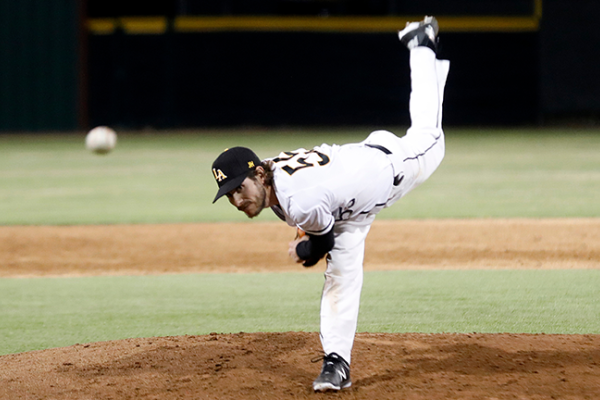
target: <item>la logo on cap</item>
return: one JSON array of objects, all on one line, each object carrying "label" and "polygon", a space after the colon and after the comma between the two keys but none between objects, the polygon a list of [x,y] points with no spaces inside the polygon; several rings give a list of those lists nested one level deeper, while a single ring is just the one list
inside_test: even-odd
[{"label": "la logo on cap", "polygon": [[227,176],[220,170],[222,169],[217,169],[213,168],[213,172],[215,179],[219,182],[221,182],[225,179],[227,179]]}]

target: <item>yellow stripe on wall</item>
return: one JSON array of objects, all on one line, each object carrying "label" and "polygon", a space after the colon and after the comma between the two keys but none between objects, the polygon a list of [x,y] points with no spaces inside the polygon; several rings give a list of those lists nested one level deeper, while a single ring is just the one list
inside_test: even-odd
[{"label": "yellow stripe on wall", "polygon": [[[174,29],[178,32],[193,32],[227,30],[288,31],[327,31],[350,32],[394,32],[404,27],[407,21],[421,20],[423,16],[415,17],[280,17],[222,17],[218,18],[200,17],[177,17],[174,22]],[[441,30],[458,32],[463,31],[534,31],[540,27],[537,19],[530,17],[438,17]]]},{"label": "yellow stripe on wall", "polygon": [[168,19],[165,17],[123,17],[121,18],[108,18],[88,19],[87,23],[88,29],[92,34],[102,35],[111,34],[115,32],[117,28],[121,28],[126,34],[162,34],[166,33],[168,25]]},{"label": "yellow stripe on wall", "polygon": [[115,32],[116,26],[116,21],[113,19],[100,18],[96,19],[89,19],[87,22],[87,26],[89,31],[94,34],[100,35],[111,34]]},{"label": "yellow stripe on wall", "polygon": [[125,32],[131,34],[164,34],[167,29],[167,17],[125,17],[123,18],[118,18]]},{"label": "yellow stripe on wall", "polygon": [[[423,16],[391,17],[251,17],[246,16],[232,17],[204,17],[180,16],[173,19],[173,31],[178,32],[242,31],[305,31],[328,32],[361,32],[365,33],[394,32],[403,28],[407,21],[421,20]],[[472,17],[446,17],[442,16],[438,18],[441,30],[449,32],[504,32],[535,31],[539,30],[539,16],[511,17],[488,16]],[[166,17],[126,17],[114,19],[92,19],[88,20],[89,31],[94,34],[112,34],[119,26],[128,34],[163,34],[167,31],[168,21]]]},{"label": "yellow stripe on wall", "polygon": [[463,32],[472,31],[495,31],[500,32],[523,31],[537,31],[539,28],[539,19],[534,17],[480,17],[476,18],[466,17],[439,17],[438,21],[441,29],[445,31]]}]

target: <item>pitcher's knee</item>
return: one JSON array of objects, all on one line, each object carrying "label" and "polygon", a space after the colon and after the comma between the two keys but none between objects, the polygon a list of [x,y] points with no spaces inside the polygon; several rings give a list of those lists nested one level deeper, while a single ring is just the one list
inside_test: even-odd
[{"label": "pitcher's knee", "polygon": [[444,134],[442,128],[434,127],[430,127],[426,128],[422,127],[410,127],[407,132],[407,136],[426,136],[431,137],[436,140],[444,140]]}]

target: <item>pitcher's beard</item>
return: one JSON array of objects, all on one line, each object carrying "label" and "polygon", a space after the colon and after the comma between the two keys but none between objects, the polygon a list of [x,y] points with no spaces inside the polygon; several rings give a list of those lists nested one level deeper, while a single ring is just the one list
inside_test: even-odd
[{"label": "pitcher's beard", "polygon": [[261,186],[262,192],[262,196],[258,199],[257,204],[257,208],[255,211],[250,214],[246,212],[247,217],[251,219],[258,216],[266,206],[266,198],[267,194],[266,189],[262,184]]}]

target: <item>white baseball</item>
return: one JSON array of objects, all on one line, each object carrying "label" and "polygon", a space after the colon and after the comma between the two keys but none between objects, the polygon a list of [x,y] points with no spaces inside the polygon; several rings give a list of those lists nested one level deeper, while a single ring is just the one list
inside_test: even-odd
[{"label": "white baseball", "polygon": [[104,154],[109,152],[115,148],[117,140],[117,136],[116,132],[112,129],[108,127],[104,126],[100,126],[90,130],[86,136],[85,143],[87,149],[92,151],[98,154]]}]

